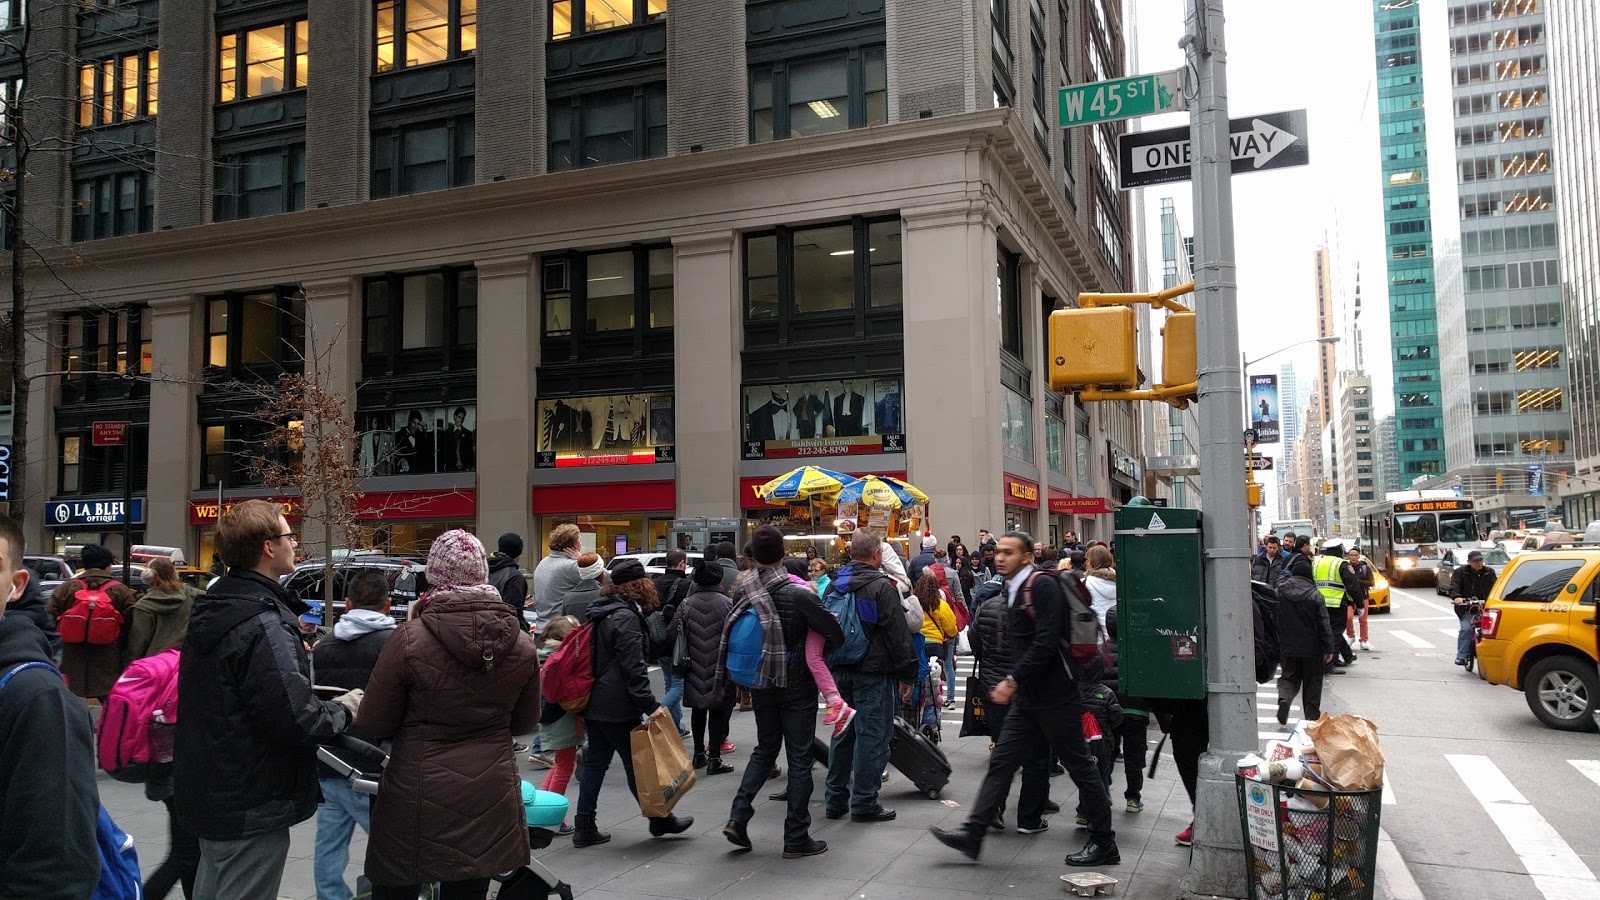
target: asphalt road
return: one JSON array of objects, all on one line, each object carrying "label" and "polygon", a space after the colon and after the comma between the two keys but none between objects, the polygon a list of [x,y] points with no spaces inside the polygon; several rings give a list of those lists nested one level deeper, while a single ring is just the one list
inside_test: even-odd
[{"label": "asphalt road", "polygon": [[1330,679],[1328,711],[1361,714],[1378,724],[1387,763],[1388,783],[1381,820],[1425,898],[1600,899],[1600,734],[1551,731],[1534,719],[1521,692],[1489,683],[1453,664],[1456,620],[1447,600],[1426,587],[1395,591],[1391,614],[1370,617],[1372,649],[1344,674]]}]

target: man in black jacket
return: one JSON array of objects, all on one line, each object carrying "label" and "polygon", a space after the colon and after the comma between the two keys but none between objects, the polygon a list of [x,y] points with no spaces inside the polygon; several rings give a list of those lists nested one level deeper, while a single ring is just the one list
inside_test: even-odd
[{"label": "man in black jacket", "polygon": [[0,692],[0,896],[47,900],[78,900],[93,894],[101,872],[96,845],[98,802],[92,729],[87,709],[69,690],[55,667],[47,638],[29,615],[17,614],[15,602],[29,589],[30,572],[21,565],[25,545],[20,527],[9,517],[0,516],[0,569],[5,575],[6,603],[0,605],[0,679],[8,679]]},{"label": "man in black jacket", "polygon": [[[313,677],[318,686],[365,690],[382,648],[396,628],[396,621],[388,614],[390,603],[388,580],[380,573],[368,570],[352,578],[347,586],[345,612],[340,615],[330,637],[319,641],[311,655]],[[349,855],[349,843],[357,824],[365,832],[370,832],[370,797],[356,792],[348,780],[319,762],[318,773],[323,800],[318,807],[313,872],[319,898],[353,896],[343,878]],[[352,729],[353,736],[365,737]]]},{"label": "man in black jacket", "polygon": [[896,814],[879,803],[881,776],[888,763],[896,715],[902,698],[908,695],[919,668],[897,587],[882,571],[883,545],[881,537],[864,529],[854,533],[850,545],[851,563],[842,569],[830,587],[830,593],[854,594],[869,647],[860,661],[831,667],[842,698],[857,711],[851,727],[832,741],[825,795],[825,813],[829,819],[840,819],[848,812],[854,822],[892,821]]},{"label": "man in black jacket", "polygon": [[[973,618],[968,630],[972,653],[977,665],[977,675],[983,686],[985,722],[993,745],[998,745],[1010,705],[995,702],[989,695],[1011,673],[1013,662],[1010,642],[1007,638],[1004,620],[1008,613],[1003,582],[997,577],[975,588],[973,594]],[[1059,807],[1048,798],[1051,758],[1045,743],[1040,741],[1022,764],[1022,782],[1018,811],[1018,832],[1028,834],[1045,830],[1044,814],[1059,811]],[[994,830],[1003,831],[1004,797],[1002,803],[990,825]]]},{"label": "man in black jacket", "polygon": [[174,800],[180,822],[199,836],[202,854],[195,895],[202,900],[252,900],[277,897],[290,842],[290,827],[313,816],[320,800],[314,744],[342,733],[353,718],[361,693],[353,690],[329,702],[312,693],[308,655],[301,641],[298,617],[310,607],[280,586],[278,578],[293,572],[296,541],[278,504],[252,499],[236,505],[221,521],[216,542],[230,570],[194,605],[179,671],[179,722],[175,733]]},{"label": "man in black jacket", "polygon": [[1065,857],[1067,866],[1119,865],[1120,858],[1111,821],[1108,789],[1088,748],[1082,728],[1083,707],[1077,682],[1078,675],[1065,653],[1069,622],[1069,606],[1057,577],[1032,565],[1033,537],[1015,530],[1000,537],[995,561],[1005,582],[1006,627],[1014,661],[1011,673],[990,693],[993,701],[1013,704],[966,823],[957,830],[930,829],[937,839],[976,860],[986,833],[1019,767],[1045,742],[1063,762],[1080,793],[1080,804],[1088,824],[1089,840],[1081,851]]},{"label": "man in black jacket", "polygon": [[520,619],[528,598],[527,576],[521,572],[519,560],[525,549],[523,538],[518,534],[509,532],[500,536],[497,543],[497,551],[489,557],[489,584],[495,588]]},{"label": "man in black jacket", "polygon": [[1277,627],[1282,670],[1277,683],[1278,700],[1277,719],[1280,724],[1287,724],[1289,708],[1297,693],[1301,694],[1304,720],[1313,721],[1320,717],[1325,664],[1332,660],[1336,647],[1323,598],[1309,575],[1309,561],[1305,561],[1277,585]]},{"label": "man in black jacket", "polygon": [[1263,539],[1261,548],[1251,560],[1251,580],[1270,585],[1275,585],[1287,562],[1287,556],[1282,550],[1279,539],[1274,535],[1269,534]]},{"label": "man in black jacket", "polygon": [[1473,635],[1469,604],[1471,600],[1483,601],[1487,599],[1496,579],[1496,572],[1484,563],[1483,553],[1479,550],[1471,550],[1467,556],[1467,563],[1455,569],[1452,576],[1449,594],[1459,621],[1457,649],[1455,664],[1461,666],[1466,664],[1467,654],[1472,645]]},{"label": "man in black jacket", "polygon": [[811,747],[815,730],[818,690],[806,661],[805,644],[809,630],[823,635],[827,646],[836,647],[844,640],[841,627],[812,591],[791,581],[783,564],[784,555],[783,534],[772,526],[761,526],[752,536],[751,551],[758,568],[739,583],[732,615],[737,616],[746,604],[754,605],[760,615],[763,593],[769,598],[781,627],[785,654],[781,685],[751,689],[757,729],[757,745],[752,751],[723,832],[730,842],[746,850],[752,847],[746,828],[754,813],[753,803],[757,792],[770,776],[780,745],[785,748],[789,766],[783,857],[789,859],[818,855],[828,850],[826,843],[811,838],[809,802],[814,787],[811,771]]}]

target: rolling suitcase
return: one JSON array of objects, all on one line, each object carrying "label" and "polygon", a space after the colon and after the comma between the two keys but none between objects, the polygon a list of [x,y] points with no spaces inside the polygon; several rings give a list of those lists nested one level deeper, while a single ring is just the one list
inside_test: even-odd
[{"label": "rolling suitcase", "polygon": [[912,780],[916,787],[931,799],[937,799],[940,793],[950,780],[951,766],[942,751],[926,736],[902,718],[896,717],[891,746],[890,762],[893,767]]}]

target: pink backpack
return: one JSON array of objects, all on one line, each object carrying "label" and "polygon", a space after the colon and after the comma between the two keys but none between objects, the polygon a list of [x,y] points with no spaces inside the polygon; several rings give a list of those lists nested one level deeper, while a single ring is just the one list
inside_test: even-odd
[{"label": "pink backpack", "polygon": [[177,719],[177,694],[180,651],[174,648],[130,664],[113,687],[102,708],[97,739],[99,765],[116,780],[136,783],[145,782],[173,761],[173,735]]}]

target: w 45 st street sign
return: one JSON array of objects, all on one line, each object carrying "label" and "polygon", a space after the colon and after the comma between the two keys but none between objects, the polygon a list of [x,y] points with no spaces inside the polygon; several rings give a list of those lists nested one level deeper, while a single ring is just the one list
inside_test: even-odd
[{"label": "w 45 st street sign", "polygon": [[1185,109],[1187,105],[1180,83],[1179,72],[1175,70],[1065,87],[1059,90],[1059,110],[1060,124],[1065,127],[1106,122]]}]

